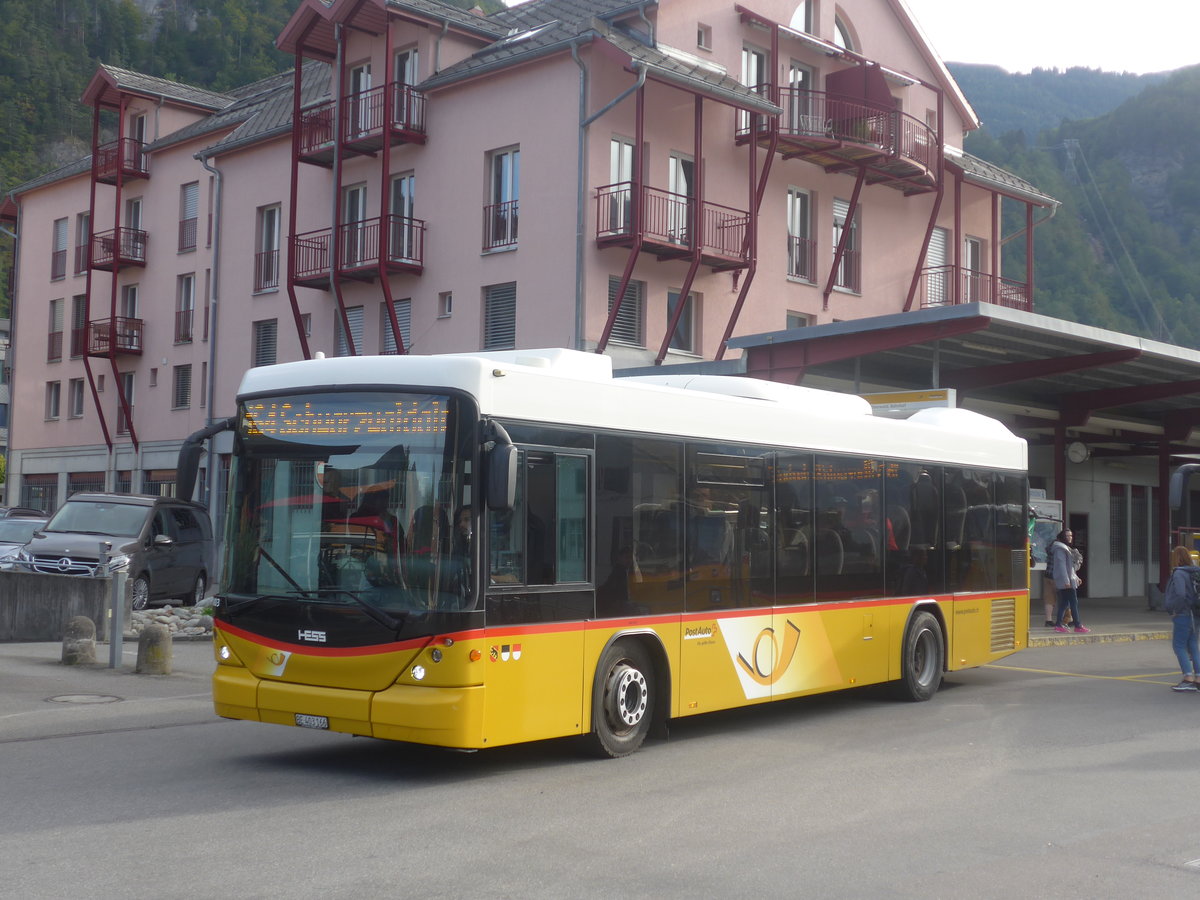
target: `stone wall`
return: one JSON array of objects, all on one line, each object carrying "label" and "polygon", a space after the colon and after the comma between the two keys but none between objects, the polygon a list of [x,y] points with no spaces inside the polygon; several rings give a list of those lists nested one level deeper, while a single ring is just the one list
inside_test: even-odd
[{"label": "stone wall", "polygon": [[[0,571],[0,642],[62,641],[66,622],[76,615],[86,616],[95,623],[97,640],[108,640],[111,579],[5,571]],[[125,623],[130,622],[129,601],[126,595]]]}]

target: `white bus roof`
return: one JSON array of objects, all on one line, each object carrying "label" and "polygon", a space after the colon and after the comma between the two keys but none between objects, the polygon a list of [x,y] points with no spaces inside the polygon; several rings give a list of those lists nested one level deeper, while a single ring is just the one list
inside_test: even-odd
[{"label": "white bus roof", "polygon": [[668,366],[661,375],[614,378],[610,357],[562,348],[422,356],[408,355],[323,358],[250,369],[244,377],[238,396],[389,386],[405,389],[459,390],[476,398],[481,414],[501,419],[677,436],[700,440],[770,445],[1022,471],[1027,465],[1027,445],[997,421],[968,410],[953,408],[924,409],[903,420],[874,416],[869,403],[861,397],[734,376],[672,375]]}]

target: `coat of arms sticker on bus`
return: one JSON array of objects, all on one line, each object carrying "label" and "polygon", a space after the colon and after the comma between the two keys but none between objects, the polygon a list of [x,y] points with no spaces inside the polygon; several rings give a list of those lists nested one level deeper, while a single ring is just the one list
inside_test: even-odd
[{"label": "coat of arms sticker on bus", "polygon": [[490,648],[490,659],[495,662],[498,658],[500,661],[519,660],[522,653],[521,644],[514,644],[512,645],[502,645],[498,647],[494,645]]}]

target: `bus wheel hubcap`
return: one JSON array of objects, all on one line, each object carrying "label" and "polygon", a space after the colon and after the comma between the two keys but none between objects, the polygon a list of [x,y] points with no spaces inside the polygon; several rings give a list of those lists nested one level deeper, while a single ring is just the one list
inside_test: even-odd
[{"label": "bus wheel hubcap", "polygon": [[636,726],[644,716],[648,705],[648,685],[645,677],[640,671],[625,664],[621,664],[614,668],[609,678],[608,705],[611,720],[615,723],[622,723],[627,729]]}]

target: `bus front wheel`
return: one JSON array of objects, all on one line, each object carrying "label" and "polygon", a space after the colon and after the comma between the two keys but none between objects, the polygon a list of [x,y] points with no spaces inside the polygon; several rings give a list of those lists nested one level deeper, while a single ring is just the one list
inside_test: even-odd
[{"label": "bus front wheel", "polygon": [[939,688],[942,681],[944,665],[944,647],[941,627],[936,617],[929,612],[920,612],[914,615],[906,631],[902,648],[901,667],[901,679],[895,684],[897,696],[901,699],[913,701],[924,701],[932,698]]},{"label": "bus front wheel", "polygon": [[617,758],[632,753],[641,746],[651,726],[655,705],[655,691],[653,663],[644,647],[636,641],[622,640],[608,647],[601,658],[593,689],[592,737],[595,750],[602,756]]}]

